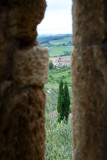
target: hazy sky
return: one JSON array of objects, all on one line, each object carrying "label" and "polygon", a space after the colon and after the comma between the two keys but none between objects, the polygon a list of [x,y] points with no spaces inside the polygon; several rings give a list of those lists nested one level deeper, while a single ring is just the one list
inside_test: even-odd
[{"label": "hazy sky", "polygon": [[41,34],[53,34],[68,33],[72,33],[72,25],[71,8],[71,1],[73,0],[47,0],[47,8],[45,14],[45,16],[42,22],[38,26],[38,32],[39,36]]}]

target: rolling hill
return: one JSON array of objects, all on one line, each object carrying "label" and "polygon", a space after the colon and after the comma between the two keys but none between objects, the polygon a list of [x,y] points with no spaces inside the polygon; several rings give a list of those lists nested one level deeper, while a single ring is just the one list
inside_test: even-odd
[{"label": "rolling hill", "polygon": [[63,35],[50,35],[38,36],[38,40],[40,45],[44,46],[49,48],[49,53],[50,57],[61,56],[70,56],[71,52],[73,49],[74,48],[72,44],[72,35],[70,34],[63,34],[65,35],[61,34]]}]

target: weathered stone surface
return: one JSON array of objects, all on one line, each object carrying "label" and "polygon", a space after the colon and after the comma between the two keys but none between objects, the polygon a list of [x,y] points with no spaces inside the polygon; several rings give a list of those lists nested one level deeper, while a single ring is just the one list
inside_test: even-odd
[{"label": "weathered stone surface", "polygon": [[0,0],[0,160],[45,160],[45,99],[44,85],[47,81],[48,69],[48,51],[44,48],[37,45],[36,38],[37,34],[36,27],[41,21],[44,15],[46,4],[45,0],[5,0]]},{"label": "weathered stone surface", "polygon": [[73,37],[73,41],[75,48],[72,54],[72,77],[73,97],[72,112],[73,134],[73,160],[103,160],[107,159],[107,155],[106,151],[107,145],[107,87],[107,36],[106,32],[107,26],[107,19],[105,13],[105,9],[107,9],[107,3],[104,3],[104,1],[100,0],[90,2],[89,0],[84,1],[74,0],[73,5],[73,29],[74,33]]},{"label": "weathered stone surface", "polygon": [[103,159],[105,147],[107,143],[106,139],[104,139],[105,133],[107,133],[106,127],[107,115],[106,117],[107,110],[106,106],[107,102],[107,98],[106,100],[107,94],[107,60],[102,49],[102,47],[98,46],[93,46],[83,49],[75,49],[73,54],[72,57],[73,60],[72,65],[72,77],[73,95],[74,93],[73,100],[73,120],[72,118],[73,123],[74,139],[73,143],[74,151],[74,160],[77,160],[78,158],[86,160],[91,159],[91,160],[100,159],[98,160]]},{"label": "weathered stone surface", "polygon": [[7,56],[5,50],[0,49],[0,78],[2,78],[6,76],[7,70]]},{"label": "weathered stone surface", "polygon": [[40,46],[33,46],[35,47],[28,49],[18,50],[16,51],[18,52],[14,53],[13,64],[14,62],[13,69],[13,76],[16,82],[19,87],[23,87],[31,85],[43,86],[44,84],[48,82],[48,78],[49,58],[48,49],[44,47]]},{"label": "weathered stone surface", "polygon": [[96,45],[102,41],[106,38],[106,33],[105,35],[107,29],[105,28],[107,28],[105,23],[104,2],[103,0],[99,0],[97,3],[95,0],[90,3],[90,1],[88,0],[83,1],[75,0],[73,2],[73,22],[74,20],[73,27],[73,43],[75,46],[82,45],[85,47],[86,46],[96,44]]},{"label": "weathered stone surface", "polygon": [[[47,80],[47,69],[46,61],[48,61],[47,56],[47,51],[45,50],[46,53],[42,55],[44,49],[41,50],[39,46],[35,48],[36,42],[36,34],[37,36],[36,28],[43,18],[46,5],[45,0],[20,0],[1,0],[0,3],[0,77],[0,160],[45,160],[45,132],[44,121],[45,95],[43,85]],[[72,55],[72,75],[73,97],[73,160],[106,160],[107,156],[106,152],[107,146],[107,79],[107,13],[106,15],[107,7],[107,0],[95,0],[90,2],[89,0],[73,0],[73,43],[75,47],[74,53]],[[39,68],[36,66],[40,64]],[[38,69],[41,68],[41,71]]]},{"label": "weathered stone surface", "polygon": [[4,16],[0,14],[0,20],[1,18],[0,25],[0,81],[1,79],[1,78],[5,77],[7,70],[6,72],[7,68],[7,61],[6,46],[5,37],[4,36],[3,29],[4,25],[3,27],[3,21],[1,20],[5,19],[5,16]]},{"label": "weathered stone surface", "polygon": [[[45,96],[44,89],[36,86],[34,87],[30,87],[23,90],[15,90],[15,89],[11,87],[11,90],[9,90],[7,95],[5,90],[5,96],[4,102],[2,98],[2,104],[0,104],[0,159],[5,160],[14,160],[18,159],[23,160],[23,159],[30,160],[44,160],[45,146]],[[9,81],[8,84],[8,89],[9,87]],[[0,96],[0,97],[4,96],[4,95]]]},{"label": "weathered stone surface", "polygon": [[12,86],[12,81],[6,81],[8,80],[4,81],[0,84],[0,96],[3,97],[4,95],[4,98],[6,94],[7,96],[8,92]]},{"label": "weathered stone surface", "polygon": [[[27,42],[33,42],[37,34],[36,29],[37,25],[40,23],[44,16],[44,12],[46,7],[46,2],[43,0],[38,0],[28,1],[24,0],[18,1],[20,0],[13,1],[3,2],[3,0],[0,1],[2,1],[0,6],[0,10],[4,11],[3,13],[2,11],[1,17],[3,14],[3,17],[5,12],[5,19],[3,19],[3,21],[4,23],[6,19],[6,25],[4,29],[6,29],[5,32],[6,33],[8,38],[13,38],[18,40],[22,43],[26,41]],[[7,16],[8,14],[8,18]]]}]

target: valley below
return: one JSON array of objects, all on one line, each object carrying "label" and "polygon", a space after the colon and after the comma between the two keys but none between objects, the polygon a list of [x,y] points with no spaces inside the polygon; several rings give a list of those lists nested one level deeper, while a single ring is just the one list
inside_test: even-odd
[{"label": "valley below", "polygon": [[71,118],[68,119],[68,123],[67,124],[62,121],[61,123],[58,123],[58,115],[57,111],[58,99],[59,85],[61,78],[65,84],[66,81],[67,83],[69,92],[70,100],[70,110],[69,117],[71,117],[72,103],[72,88],[71,81],[72,83],[71,72],[71,55],[74,47],[72,45],[72,35],[67,34],[65,35],[51,35],[45,36],[47,35],[42,36],[38,36],[38,40],[40,45],[47,47],[48,47],[49,53],[49,61],[51,61],[52,65],[51,69],[49,66],[48,81],[49,82],[45,85],[46,97],[46,115],[45,113],[46,121],[46,160],[72,160],[72,147],[70,144],[72,143],[72,133],[71,122]]}]

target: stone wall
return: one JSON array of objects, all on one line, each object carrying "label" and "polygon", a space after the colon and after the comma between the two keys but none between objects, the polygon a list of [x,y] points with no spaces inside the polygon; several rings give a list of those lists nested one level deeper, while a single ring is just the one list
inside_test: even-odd
[{"label": "stone wall", "polygon": [[107,151],[106,153],[107,145],[107,13],[106,15],[107,7],[107,2],[103,0],[96,0],[92,1],[88,0],[83,1],[77,0],[73,0],[73,43],[75,47],[74,51],[72,55],[72,75],[73,97],[73,160],[103,160],[107,159]]},{"label": "stone wall", "polygon": [[[44,160],[45,148],[45,99],[44,85],[48,79],[48,53],[47,49],[39,46],[36,40],[37,33],[35,29],[42,19],[44,15],[46,4],[44,0],[0,0],[0,78],[0,160]],[[107,8],[107,4],[106,0],[96,0],[92,1],[86,0],[73,0],[73,43],[75,47],[72,57],[72,75],[73,97],[73,160],[106,160],[107,158],[106,150],[107,146],[107,79],[107,17],[106,12]]]},{"label": "stone wall", "polygon": [[36,40],[37,33],[36,30],[37,25],[39,24],[44,16],[44,12],[46,7],[46,4],[44,0],[4,0],[0,0],[0,63],[0,160],[44,160],[45,148],[45,101],[46,101],[44,89],[44,85],[48,80],[48,53],[47,49],[39,46]]}]

